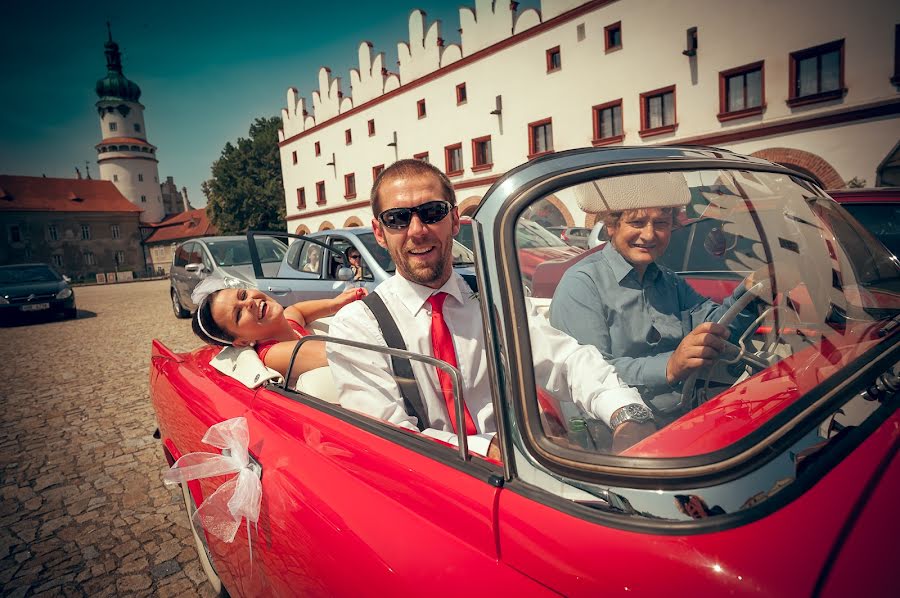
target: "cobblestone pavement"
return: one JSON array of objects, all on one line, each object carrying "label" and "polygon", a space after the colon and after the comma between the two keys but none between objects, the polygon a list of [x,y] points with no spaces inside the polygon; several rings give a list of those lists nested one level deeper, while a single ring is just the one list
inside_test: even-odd
[{"label": "cobblestone pavement", "polygon": [[168,280],[76,288],[79,319],[0,327],[0,555],[0,596],[210,596],[213,592],[200,568],[179,491],[165,487],[160,479],[166,466],[158,441],[152,438],[156,423],[148,392],[150,342],[155,336],[177,351],[194,349],[199,343],[191,333],[189,321],[175,319],[168,301]]}]

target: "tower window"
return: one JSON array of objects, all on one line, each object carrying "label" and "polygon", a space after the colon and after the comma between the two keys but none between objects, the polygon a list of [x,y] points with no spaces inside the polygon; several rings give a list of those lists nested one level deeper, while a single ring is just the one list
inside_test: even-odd
[{"label": "tower window", "polygon": [[115,122],[110,122],[109,125],[109,131],[113,132],[117,131],[117,123]]},{"label": "tower window", "polygon": [[138,175],[138,181],[143,182],[143,175],[144,174],[140,173]]},{"label": "tower window", "polygon": [[326,202],[326,189],[324,180],[316,183],[317,205],[324,205]]},{"label": "tower window", "polygon": [[141,125],[138,123],[134,123],[134,131],[140,133],[141,131]]},{"label": "tower window", "polygon": [[529,148],[528,159],[533,157],[554,151],[552,127],[552,119],[547,119],[528,124],[529,136]]},{"label": "tower window", "polygon": [[445,147],[445,173],[450,176],[462,174],[463,170],[462,151],[461,143],[458,143]]},{"label": "tower window", "polygon": [[147,200],[145,195],[141,195],[141,201],[142,203],[146,203]]},{"label": "tower window", "polygon": [[374,119],[370,119],[367,123],[368,133],[369,136],[374,136],[375,134],[375,123]]},{"label": "tower window", "polygon": [[118,182],[118,176],[117,174],[113,174],[113,182]]},{"label": "tower window", "polygon": [[352,136],[351,129],[346,129],[345,132],[345,144],[348,145],[352,144]]},{"label": "tower window", "polygon": [[472,171],[487,170],[492,166],[492,157],[491,136],[477,138],[472,140],[473,158],[473,162]]},{"label": "tower window", "polygon": [[417,100],[417,115],[419,119],[426,117],[426,104],[424,99]]},{"label": "tower window", "polygon": [[351,199],[357,196],[355,180],[355,173],[345,174],[344,180],[345,184],[345,199]]},{"label": "tower window", "polygon": [[466,83],[462,83],[456,86],[456,100],[458,106],[467,102],[467,92]]},{"label": "tower window", "polygon": [[316,141],[314,144],[314,152],[315,156],[319,156],[321,155],[321,151],[320,142]]}]

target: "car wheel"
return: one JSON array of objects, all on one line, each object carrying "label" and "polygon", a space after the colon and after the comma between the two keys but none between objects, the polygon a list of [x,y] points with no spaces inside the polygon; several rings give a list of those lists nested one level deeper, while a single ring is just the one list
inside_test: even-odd
[{"label": "car wheel", "polygon": [[196,509],[196,505],[186,483],[182,483],[181,486],[184,502],[190,526],[201,567],[216,595],[226,597],[229,595],[223,586],[213,564],[212,557],[209,551],[205,534],[202,528],[197,525],[192,516]]},{"label": "car wheel", "polygon": [[190,312],[184,309],[181,304],[176,290],[172,288],[171,295],[172,305],[176,318],[182,319],[190,317]]}]

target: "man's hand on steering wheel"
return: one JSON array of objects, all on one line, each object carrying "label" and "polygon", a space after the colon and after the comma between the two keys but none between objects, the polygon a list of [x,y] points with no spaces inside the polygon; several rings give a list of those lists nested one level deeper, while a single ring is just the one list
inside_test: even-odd
[{"label": "man's hand on steering wheel", "polygon": [[698,326],[683,339],[669,359],[666,369],[666,377],[670,385],[685,379],[691,372],[714,363],[729,336],[729,331],[727,327],[717,323],[707,322]]}]

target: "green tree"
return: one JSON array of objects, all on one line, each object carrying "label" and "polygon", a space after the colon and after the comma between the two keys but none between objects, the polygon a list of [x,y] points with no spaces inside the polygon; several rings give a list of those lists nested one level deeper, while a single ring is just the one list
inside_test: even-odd
[{"label": "green tree", "polygon": [[280,117],[256,118],[249,128],[249,138],[239,138],[235,144],[227,142],[220,157],[212,164],[212,178],[202,183],[202,190],[208,199],[207,212],[209,219],[218,229],[221,234],[240,234],[250,230],[285,230],[285,203],[280,161],[277,132],[281,125]]}]

